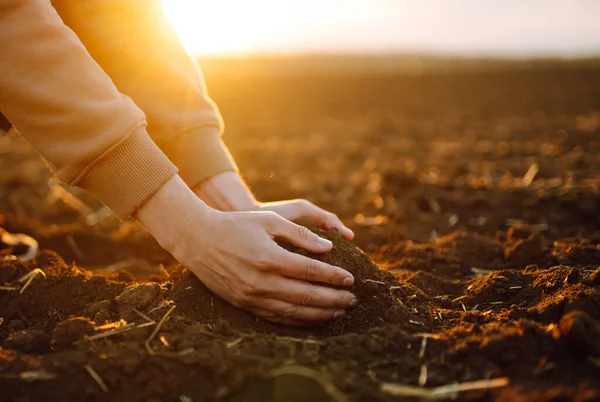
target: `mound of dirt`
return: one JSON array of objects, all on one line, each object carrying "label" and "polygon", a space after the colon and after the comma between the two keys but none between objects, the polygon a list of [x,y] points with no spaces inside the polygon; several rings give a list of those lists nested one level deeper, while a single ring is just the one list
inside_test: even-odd
[{"label": "mound of dirt", "polygon": [[216,296],[207,288],[190,272],[181,267],[171,274],[170,281],[172,285],[163,297],[176,303],[178,313],[202,322],[224,321],[235,330],[303,336],[313,335],[319,338],[355,332],[360,332],[373,327],[390,324],[395,324],[403,328],[426,330],[431,327],[428,298],[411,284],[399,284],[391,273],[380,269],[359,249],[351,242],[344,240],[337,230],[321,231],[309,223],[303,222],[310,229],[333,242],[333,250],[324,254],[313,254],[285,243],[279,242],[284,248],[345,269],[354,275],[355,282],[352,287],[347,289],[355,294],[359,300],[359,306],[349,310],[344,318],[315,328],[289,328],[267,322],[234,307]]}]

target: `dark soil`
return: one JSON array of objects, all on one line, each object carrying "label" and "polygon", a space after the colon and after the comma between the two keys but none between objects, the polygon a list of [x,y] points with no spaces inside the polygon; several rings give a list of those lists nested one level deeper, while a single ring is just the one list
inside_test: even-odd
[{"label": "dark soil", "polygon": [[[460,394],[459,399],[506,401],[600,401],[600,69],[589,65],[567,64],[537,68],[528,63],[527,68],[503,71],[406,74],[296,76],[292,75],[206,76],[228,123],[228,143],[254,191],[264,200],[304,197],[336,212],[357,234],[355,243],[343,241],[335,229],[321,234],[334,242],[333,251],[316,258],[352,271],[360,305],[338,321],[313,328],[289,328],[267,323],[220,300],[186,269],[178,265],[134,224],[95,213],[99,205],[82,193],[74,200],[52,181],[34,152],[16,136],[0,137],[0,210],[5,230],[31,234],[45,250],[26,263],[8,254],[0,258],[0,400],[129,401],[388,401],[408,399],[383,391],[384,382],[428,387],[508,376],[509,386]],[[21,294],[18,279],[35,268],[43,270]],[[168,311],[170,315],[147,348],[145,343]],[[538,171],[531,181],[522,179],[535,163]],[[282,244],[293,252],[307,253]]]}]

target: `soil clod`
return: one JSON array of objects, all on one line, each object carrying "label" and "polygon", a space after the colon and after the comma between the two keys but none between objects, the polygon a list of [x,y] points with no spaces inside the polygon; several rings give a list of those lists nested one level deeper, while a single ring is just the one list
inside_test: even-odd
[{"label": "soil clod", "polygon": [[144,311],[156,300],[161,291],[160,285],[153,282],[141,284],[135,284],[128,287],[118,296],[116,298],[116,302],[117,310],[120,312],[133,309]]}]

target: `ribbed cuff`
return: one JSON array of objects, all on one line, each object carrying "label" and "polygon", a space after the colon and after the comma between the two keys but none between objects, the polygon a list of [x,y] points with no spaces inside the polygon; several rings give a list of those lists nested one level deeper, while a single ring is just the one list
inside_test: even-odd
[{"label": "ribbed cuff", "polygon": [[155,193],[172,177],[177,173],[177,169],[149,136],[144,126],[139,126],[131,134],[105,152],[76,179],[70,184],[79,186],[96,197],[107,206],[118,216],[123,219],[130,216],[149,198]]},{"label": "ribbed cuff", "polygon": [[179,174],[189,187],[192,188],[204,181],[218,174],[230,171],[238,171],[237,167],[227,148],[221,138],[218,127],[203,127],[188,131],[178,136],[162,147],[163,151],[167,156],[179,169]]}]

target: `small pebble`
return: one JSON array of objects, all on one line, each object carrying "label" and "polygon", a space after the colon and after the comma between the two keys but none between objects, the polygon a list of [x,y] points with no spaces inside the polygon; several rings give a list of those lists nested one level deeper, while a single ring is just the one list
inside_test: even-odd
[{"label": "small pebble", "polygon": [[110,314],[107,310],[103,310],[98,312],[93,316],[93,319],[96,325],[102,325],[113,320]]},{"label": "small pebble", "polygon": [[450,309],[453,307],[453,303],[451,299],[447,296],[443,296],[440,300],[440,305],[441,307],[446,309]]},{"label": "small pebble", "polygon": [[83,338],[84,336],[89,335],[95,332],[95,328],[92,322],[90,322],[87,318],[81,317],[74,317],[61,322],[56,326],[53,332],[51,344],[55,350],[67,349],[73,346],[73,344]]},{"label": "small pebble", "polygon": [[9,330],[12,332],[17,332],[23,330],[27,328],[27,324],[26,322],[22,320],[16,319],[17,320],[12,320],[8,325]]},{"label": "small pebble", "polygon": [[574,284],[579,283],[580,279],[580,271],[574,268],[571,268],[568,274],[565,279],[565,284]]},{"label": "small pebble", "polygon": [[11,349],[26,353],[43,353],[49,351],[49,338],[43,330],[31,329],[26,329],[10,334],[4,343],[4,348]]},{"label": "small pebble", "polygon": [[152,302],[156,300],[161,291],[160,285],[154,282],[139,284],[135,284],[128,287],[116,298],[117,310],[120,312],[129,309],[136,309],[143,312],[150,306]]},{"label": "small pebble", "polygon": [[94,316],[98,313],[104,310],[108,310],[107,311],[111,309],[111,302],[107,300],[103,300],[98,302],[93,303],[88,306],[88,313],[90,316]]}]

